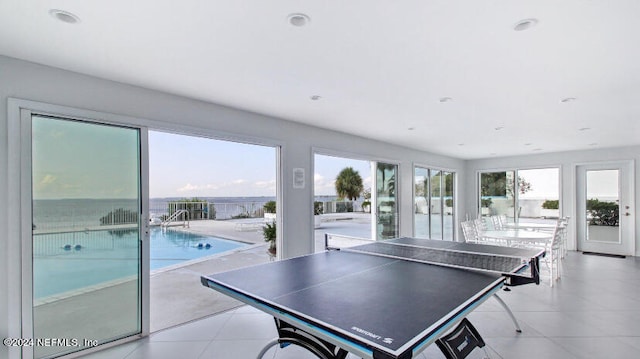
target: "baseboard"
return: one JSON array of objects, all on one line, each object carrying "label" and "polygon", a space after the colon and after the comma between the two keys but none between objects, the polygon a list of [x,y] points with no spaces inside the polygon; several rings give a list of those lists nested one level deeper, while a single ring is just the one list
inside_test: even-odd
[{"label": "baseboard", "polygon": [[605,253],[593,252],[583,251],[582,254],[587,255],[603,256],[606,257],[619,258],[623,259],[627,257],[624,255],[611,254]]}]

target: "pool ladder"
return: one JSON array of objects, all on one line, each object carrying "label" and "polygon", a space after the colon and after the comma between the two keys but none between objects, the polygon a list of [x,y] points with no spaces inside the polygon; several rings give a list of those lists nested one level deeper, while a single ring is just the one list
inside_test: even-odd
[{"label": "pool ladder", "polygon": [[183,210],[178,210],[175,212],[169,217],[161,223],[161,227],[168,227],[172,225],[179,225],[181,224],[177,223],[181,221],[177,219],[181,216],[184,215],[182,220],[181,220],[183,228],[184,227],[189,227],[189,211],[187,210],[181,209]]}]

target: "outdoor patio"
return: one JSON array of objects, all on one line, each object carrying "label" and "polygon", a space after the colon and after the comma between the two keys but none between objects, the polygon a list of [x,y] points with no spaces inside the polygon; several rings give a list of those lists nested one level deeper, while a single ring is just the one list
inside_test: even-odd
[{"label": "outdoor patio", "polygon": [[[159,270],[151,272],[151,300],[150,307],[152,332],[167,328],[240,306],[241,303],[202,286],[200,282],[200,276],[263,263],[273,260],[267,251],[268,244],[264,241],[260,227],[252,225],[261,222],[255,218],[246,220],[207,220],[191,221],[188,228],[175,227],[171,230],[181,230],[235,240],[251,244],[250,246],[197,260],[183,266]],[[366,213],[325,214],[323,224],[315,230],[315,251],[324,251],[324,233],[342,234],[357,237],[370,237],[371,230],[370,215]]]}]

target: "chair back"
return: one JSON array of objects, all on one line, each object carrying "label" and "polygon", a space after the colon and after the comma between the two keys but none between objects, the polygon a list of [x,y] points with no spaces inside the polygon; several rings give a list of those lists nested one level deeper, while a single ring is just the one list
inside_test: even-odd
[{"label": "chair back", "polygon": [[461,222],[461,226],[463,234],[464,237],[466,242],[474,243],[478,243],[479,237],[478,231],[475,224],[473,220],[469,220],[471,221],[467,221]]},{"label": "chair back", "polygon": [[477,232],[481,233],[487,230],[487,226],[485,222],[482,218],[478,218],[474,220],[473,221],[476,228]]},{"label": "chair back", "polygon": [[563,219],[559,219],[553,233],[553,237],[550,246],[553,250],[553,248],[558,248],[562,243],[566,234],[566,228],[567,228],[566,224]]},{"label": "chair back", "polygon": [[490,217],[492,224],[494,230],[498,230],[502,229],[502,226],[499,218],[497,215],[493,215]]}]

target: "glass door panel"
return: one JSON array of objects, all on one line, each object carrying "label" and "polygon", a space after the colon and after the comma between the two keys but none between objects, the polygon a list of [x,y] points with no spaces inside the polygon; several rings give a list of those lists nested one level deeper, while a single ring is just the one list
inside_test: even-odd
[{"label": "glass door panel", "polygon": [[634,255],[635,228],[634,215],[631,209],[635,208],[633,192],[634,177],[633,172],[633,162],[629,161],[579,165],[576,169],[577,204],[576,209],[576,231],[577,247],[578,251],[625,255]]},{"label": "glass door panel", "polygon": [[492,172],[480,173],[480,214],[484,217],[495,215],[505,215],[508,217],[515,218],[515,187],[516,183],[515,178],[515,171],[503,171],[501,172]]},{"label": "glass door panel", "polygon": [[414,237],[421,238],[454,240],[455,236],[454,203],[454,173],[433,169],[414,167]]},{"label": "glass door panel", "polygon": [[396,192],[397,165],[381,163],[375,163],[376,171],[375,186],[376,190],[376,240],[398,237],[398,212]]},{"label": "glass door panel", "polygon": [[415,167],[414,170],[414,236],[417,238],[430,238],[429,228],[430,224],[429,217],[430,213],[429,206],[429,196],[428,189],[430,188],[429,183],[429,170],[425,168]]},{"label": "glass door panel", "polygon": [[430,231],[432,239],[442,239],[442,215],[443,211],[442,194],[442,172],[437,170],[430,170],[430,213]]},{"label": "glass door panel", "polygon": [[532,221],[544,223],[555,224],[560,215],[560,181],[559,168],[540,168],[536,169],[517,170],[518,183],[517,217],[518,221],[530,222]]},{"label": "glass door panel", "polygon": [[585,206],[586,210],[587,228],[585,241],[590,242],[597,242],[620,243],[619,218],[620,211],[619,206],[620,197],[619,192],[619,170],[586,170],[586,202]]},{"label": "glass door panel", "polygon": [[442,176],[443,185],[442,198],[443,207],[442,220],[442,227],[443,239],[451,241],[455,240],[455,236],[454,199],[454,173],[442,171]]},{"label": "glass door panel", "polygon": [[54,338],[66,340],[59,345],[35,346],[33,353],[35,358],[54,357],[141,333],[141,189],[140,130],[128,128],[40,116],[32,116],[32,208],[33,338]]}]

